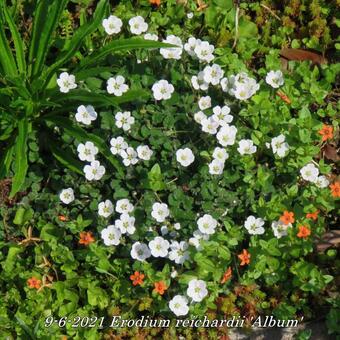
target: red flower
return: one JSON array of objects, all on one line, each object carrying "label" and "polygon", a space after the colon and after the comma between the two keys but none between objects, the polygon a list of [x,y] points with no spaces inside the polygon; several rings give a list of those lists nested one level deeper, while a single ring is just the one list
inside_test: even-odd
[{"label": "red flower", "polygon": [[163,295],[165,291],[166,289],[167,291],[166,283],[165,285],[164,281],[158,281],[160,282],[155,282],[154,285],[155,286],[154,290],[155,292],[161,294],[159,295]]},{"label": "red flower", "polygon": [[88,245],[91,243],[93,243],[95,240],[91,232],[80,232],[80,235],[79,244]]},{"label": "red flower", "polygon": [[149,3],[152,5],[160,6],[161,2],[161,0],[149,0]]},{"label": "red flower", "polygon": [[286,225],[288,225],[290,223],[294,223],[295,219],[294,218],[294,212],[284,211],[283,215],[280,217],[280,221],[281,221]]},{"label": "red flower", "polygon": [[229,280],[232,276],[232,272],[231,267],[228,267],[228,268],[224,274],[223,275],[221,282],[221,284],[223,284]]},{"label": "red flower", "polygon": [[238,257],[241,261],[240,266],[243,266],[250,263],[250,257],[251,257],[249,252],[246,250],[244,248],[242,253],[238,255]]},{"label": "red flower", "polygon": [[334,138],[333,137],[333,127],[329,125],[326,125],[324,124],[321,130],[318,131],[318,132],[322,137],[322,141],[326,141],[326,140]]},{"label": "red flower", "polygon": [[143,273],[139,273],[138,271],[135,271],[134,274],[133,273],[130,277],[131,282],[132,281],[134,282],[132,282],[134,286],[138,285],[142,285],[143,284],[143,280],[145,276]]},{"label": "red flower", "polygon": [[311,213],[307,213],[306,216],[307,219],[313,219],[315,222],[318,218],[318,215],[320,211],[318,210],[314,211],[316,212]]},{"label": "red flower", "polygon": [[306,238],[311,234],[311,230],[307,227],[302,225],[299,226],[299,231],[297,235],[297,237],[302,238]]},{"label": "red flower", "polygon": [[29,288],[33,288],[37,289],[41,288],[41,280],[40,280],[35,277],[31,277],[31,278],[27,280],[27,286],[28,284]]},{"label": "red flower", "polygon": [[336,182],[332,184],[330,184],[331,193],[334,198],[339,198],[340,196],[340,182]]}]

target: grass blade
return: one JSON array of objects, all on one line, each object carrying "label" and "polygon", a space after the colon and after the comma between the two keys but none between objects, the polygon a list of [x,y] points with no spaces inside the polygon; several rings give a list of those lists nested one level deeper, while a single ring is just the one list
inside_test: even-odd
[{"label": "grass blade", "polygon": [[3,13],[6,21],[10,29],[13,40],[16,53],[16,59],[19,72],[23,74],[26,72],[26,65],[24,49],[24,44],[22,39],[19,33],[16,25],[5,3],[3,3],[1,7]]},{"label": "grass blade", "polygon": [[37,0],[37,7],[34,13],[34,22],[29,57],[29,61],[32,68],[31,76],[40,75],[43,68],[46,57],[53,38],[53,34],[59,22],[61,15],[69,0]]},{"label": "grass blade", "polygon": [[167,47],[174,47],[174,45],[164,43],[155,41],[146,40],[142,38],[135,38],[122,39],[113,41],[108,44],[102,48],[98,51],[93,53],[81,60],[80,65],[76,70],[78,71],[87,68],[92,65],[97,63],[109,54],[124,51],[130,51],[136,49],[147,49]]},{"label": "grass blade", "polygon": [[18,123],[18,135],[16,139],[15,148],[15,155],[14,174],[10,196],[11,199],[22,187],[24,183],[28,167],[27,154],[27,144],[28,130],[29,126],[26,118],[22,118]]},{"label": "grass blade", "polygon": [[110,162],[116,169],[120,176],[124,176],[124,168],[120,162],[113,156],[106,142],[102,140],[102,138],[94,134],[88,132],[80,127],[74,125],[70,119],[63,117],[58,117],[44,116],[45,120],[52,123],[57,126],[62,127],[67,134],[77,139],[82,142],[91,141],[97,146],[99,150]]}]

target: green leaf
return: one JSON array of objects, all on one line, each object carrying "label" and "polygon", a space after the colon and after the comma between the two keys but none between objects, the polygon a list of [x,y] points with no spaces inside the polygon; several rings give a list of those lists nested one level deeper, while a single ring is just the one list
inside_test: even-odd
[{"label": "green leaf", "polygon": [[[150,93],[149,91],[142,89],[136,90],[131,90],[119,97],[114,96],[95,93],[84,90],[77,90],[71,91],[64,95],[60,96],[60,93],[51,98],[51,100],[57,103],[70,101],[75,102],[79,104],[83,104],[88,103],[97,107],[99,107],[111,105],[116,106],[123,103],[132,102],[141,99],[149,97]],[[63,104],[63,109],[65,108]]]},{"label": "green leaf", "polygon": [[161,172],[161,168],[160,168],[159,164],[155,164],[148,173],[148,185],[152,191],[159,191],[165,189],[165,184],[163,180],[163,176]]},{"label": "green leaf", "polygon": [[14,44],[16,55],[17,65],[20,73],[25,73],[26,71],[26,64],[24,50],[24,44],[22,39],[19,33],[16,25],[5,3],[3,3],[2,10],[4,14],[5,18],[11,32],[12,37]]},{"label": "green leaf", "polygon": [[53,38],[53,34],[59,23],[63,11],[69,0],[38,0],[36,8],[34,12],[34,16],[31,41],[29,53],[30,75],[33,76],[40,75]]},{"label": "green leaf", "polygon": [[45,120],[55,124],[55,125],[63,128],[67,134],[83,142],[91,141],[97,146],[100,151],[111,163],[122,177],[124,173],[123,167],[119,161],[112,155],[110,150],[106,142],[102,140],[102,138],[94,134],[89,133],[80,127],[74,125],[72,121],[67,118],[63,117],[59,117],[45,116]]},{"label": "green leaf", "polygon": [[81,175],[83,175],[83,170],[82,172],[83,165],[79,160],[73,157],[72,156],[72,150],[69,148],[60,149],[56,144],[50,141],[49,146],[50,149],[54,157],[62,164],[71,170]]},{"label": "green leaf", "polygon": [[15,316],[15,317],[19,325],[28,337],[29,339],[36,340],[36,338],[32,331],[30,329],[24,321],[16,315]]},{"label": "green leaf", "polygon": [[24,118],[19,121],[18,126],[18,135],[16,139],[15,150],[15,155],[14,176],[12,182],[12,187],[10,195],[11,198],[21,189],[24,183],[28,167],[27,154],[27,143],[28,129],[29,125],[26,118]]},{"label": "green leaf", "polygon": [[174,45],[153,41],[142,39],[144,38],[138,38],[132,37],[134,38],[122,39],[113,41],[108,44],[102,48],[98,51],[93,53],[81,60],[80,64],[78,68],[76,68],[77,71],[88,68],[91,65],[96,64],[105,57],[109,54],[124,51],[130,51],[136,49],[146,49],[168,47],[173,47]]},{"label": "green leaf", "polygon": [[15,147],[12,142],[11,144],[8,144],[8,145],[4,152],[0,162],[0,179],[7,177],[9,172],[13,157],[13,154]]},{"label": "green leaf", "polygon": [[106,0],[100,0],[96,8],[94,15],[94,19],[90,22],[85,24],[78,29],[74,34],[72,38],[65,45],[62,52],[56,62],[47,69],[46,74],[42,77],[46,79],[43,88],[46,87],[50,79],[57,70],[61,67],[71,58],[77,53],[85,38],[95,31],[103,20],[108,4]]},{"label": "green leaf", "polygon": [[18,71],[16,65],[15,60],[13,55],[8,41],[4,30],[4,22],[2,17],[0,14],[0,65],[1,65],[4,72],[3,76],[13,76],[17,75]]}]

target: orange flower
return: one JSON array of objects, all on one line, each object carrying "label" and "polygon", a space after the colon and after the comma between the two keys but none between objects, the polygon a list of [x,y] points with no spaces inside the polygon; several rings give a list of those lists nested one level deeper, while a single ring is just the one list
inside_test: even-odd
[{"label": "orange flower", "polygon": [[322,141],[326,141],[326,140],[334,138],[333,137],[333,127],[329,125],[326,125],[324,124],[321,130],[318,131],[318,132],[322,137]]},{"label": "orange flower", "polygon": [[294,212],[284,211],[283,215],[280,217],[280,221],[281,221],[286,225],[288,225],[290,223],[294,223],[295,219],[294,218]]},{"label": "orange flower", "polygon": [[143,280],[145,276],[143,273],[139,273],[138,271],[135,271],[133,275],[130,276],[130,280],[132,281],[134,282],[132,282],[134,286],[138,285],[142,285],[143,284]]},{"label": "orange flower", "polygon": [[228,268],[224,274],[223,275],[221,282],[221,284],[223,284],[229,280],[232,276],[232,272],[231,267],[228,267]]},{"label": "orange flower", "polygon": [[314,211],[316,212],[311,213],[307,213],[306,216],[307,219],[313,219],[315,222],[318,218],[318,215],[320,211],[318,210]]},{"label": "orange flower", "polygon": [[29,288],[33,288],[37,289],[41,288],[41,280],[40,280],[35,277],[31,277],[31,278],[27,280],[27,286],[28,284]]},{"label": "orange flower", "polygon": [[311,233],[310,229],[308,227],[300,225],[299,227],[299,231],[297,235],[297,237],[302,238],[307,238]]},{"label": "orange flower", "polygon": [[160,282],[155,282],[154,285],[155,286],[154,290],[155,292],[161,294],[159,295],[163,295],[165,291],[166,289],[167,291],[166,283],[165,285],[164,281],[158,281]]},{"label": "orange flower", "polygon": [[161,0],[149,0],[149,3],[152,5],[160,6],[161,2]]},{"label": "orange flower", "polygon": [[250,263],[250,257],[251,257],[249,252],[246,250],[244,248],[242,253],[238,255],[238,257],[241,261],[240,265],[243,266]]},{"label": "orange flower", "polygon": [[331,193],[334,198],[336,198],[340,197],[340,182],[336,182],[330,185]]},{"label": "orange flower", "polygon": [[79,244],[88,245],[91,243],[93,243],[95,240],[91,232],[80,232],[80,237]]},{"label": "orange flower", "polygon": [[63,215],[59,215],[58,217],[59,221],[66,222],[64,221],[68,221],[68,217]]}]

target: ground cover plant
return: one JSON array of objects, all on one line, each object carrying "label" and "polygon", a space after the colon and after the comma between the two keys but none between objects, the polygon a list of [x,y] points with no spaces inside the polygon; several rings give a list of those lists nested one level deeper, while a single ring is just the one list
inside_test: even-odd
[{"label": "ground cover plant", "polygon": [[[297,319],[312,320],[320,316],[326,320],[329,334],[338,335],[339,298],[337,291],[339,262],[334,242],[325,245],[325,236],[337,232],[340,183],[338,173],[339,116],[337,79],[339,64],[334,62],[338,45],[333,39],[333,30],[340,24],[333,16],[336,2],[296,2],[282,9],[275,2],[189,1],[150,1],[109,3],[105,1],[51,1],[1,1],[0,53],[1,171],[1,256],[0,335],[5,338],[72,339],[183,337],[219,338],[229,333],[225,327],[217,329],[110,327],[112,316],[135,320],[146,315],[152,319],[203,318],[217,319],[242,317],[247,328],[258,315],[272,315],[281,320]],[[313,61],[300,51],[289,50],[282,62],[282,48],[313,48],[323,54],[313,54]],[[298,17],[301,23],[312,22],[300,37],[295,34]],[[323,22],[323,35],[315,30],[316,22]],[[308,338],[311,334],[307,331],[300,334],[299,338]],[[67,322],[77,317],[79,325]],[[53,20],[43,20],[53,13]],[[310,19],[306,8],[312,9]]]}]

